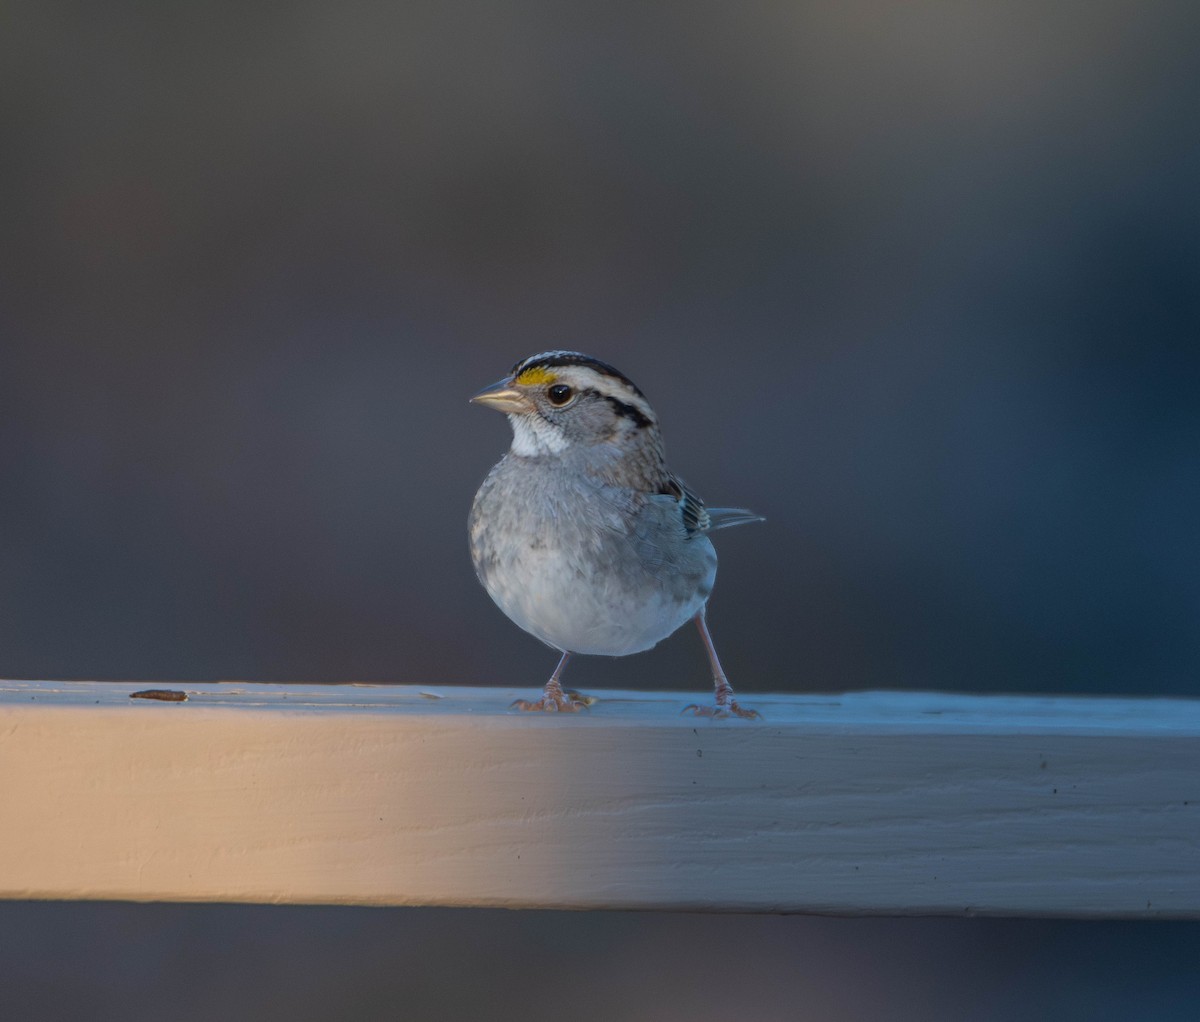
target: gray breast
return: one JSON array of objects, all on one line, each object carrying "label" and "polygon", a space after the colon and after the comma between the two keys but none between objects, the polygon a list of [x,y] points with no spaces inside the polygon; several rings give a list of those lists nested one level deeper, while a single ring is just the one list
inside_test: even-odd
[{"label": "gray breast", "polygon": [[509,455],[495,467],[477,493],[470,520],[471,551],[478,576],[493,599],[518,625],[555,647],[576,652],[620,655],[652,647],[700,610],[712,589],[717,555],[705,535],[688,535],[675,500],[602,484],[558,459],[522,458]]}]

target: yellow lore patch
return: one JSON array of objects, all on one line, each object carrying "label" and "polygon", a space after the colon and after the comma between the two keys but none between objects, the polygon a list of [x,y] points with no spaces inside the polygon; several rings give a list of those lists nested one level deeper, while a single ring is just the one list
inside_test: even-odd
[{"label": "yellow lore patch", "polygon": [[525,370],[516,377],[515,383],[525,386],[535,386],[552,383],[557,377],[554,373],[543,367],[536,366]]}]

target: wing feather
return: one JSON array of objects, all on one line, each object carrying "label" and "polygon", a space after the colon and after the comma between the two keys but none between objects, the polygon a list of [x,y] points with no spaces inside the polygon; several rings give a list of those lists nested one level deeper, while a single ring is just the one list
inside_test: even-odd
[{"label": "wing feather", "polygon": [[763,517],[747,509],[733,508],[706,508],[701,498],[676,477],[669,476],[660,490],[662,494],[671,496],[678,502],[684,526],[689,536],[722,528],[763,521]]}]

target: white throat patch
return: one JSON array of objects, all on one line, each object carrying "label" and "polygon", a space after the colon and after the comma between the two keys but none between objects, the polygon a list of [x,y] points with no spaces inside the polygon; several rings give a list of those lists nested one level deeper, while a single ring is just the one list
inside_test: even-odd
[{"label": "white throat patch", "polygon": [[537,414],[517,415],[509,413],[508,418],[513,431],[512,453],[521,456],[530,457],[562,452],[568,446],[568,442],[562,432],[549,424]]}]

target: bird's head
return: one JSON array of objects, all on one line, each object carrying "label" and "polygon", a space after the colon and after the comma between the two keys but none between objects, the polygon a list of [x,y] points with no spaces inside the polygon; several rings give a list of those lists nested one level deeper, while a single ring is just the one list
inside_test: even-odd
[{"label": "bird's head", "polygon": [[561,453],[573,447],[609,444],[633,447],[657,441],[657,419],[641,391],[622,373],[602,361],[577,352],[552,351],[535,354],[517,363],[506,377],[475,395],[471,400],[507,413],[514,432],[513,451],[517,455],[534,456]]}]

